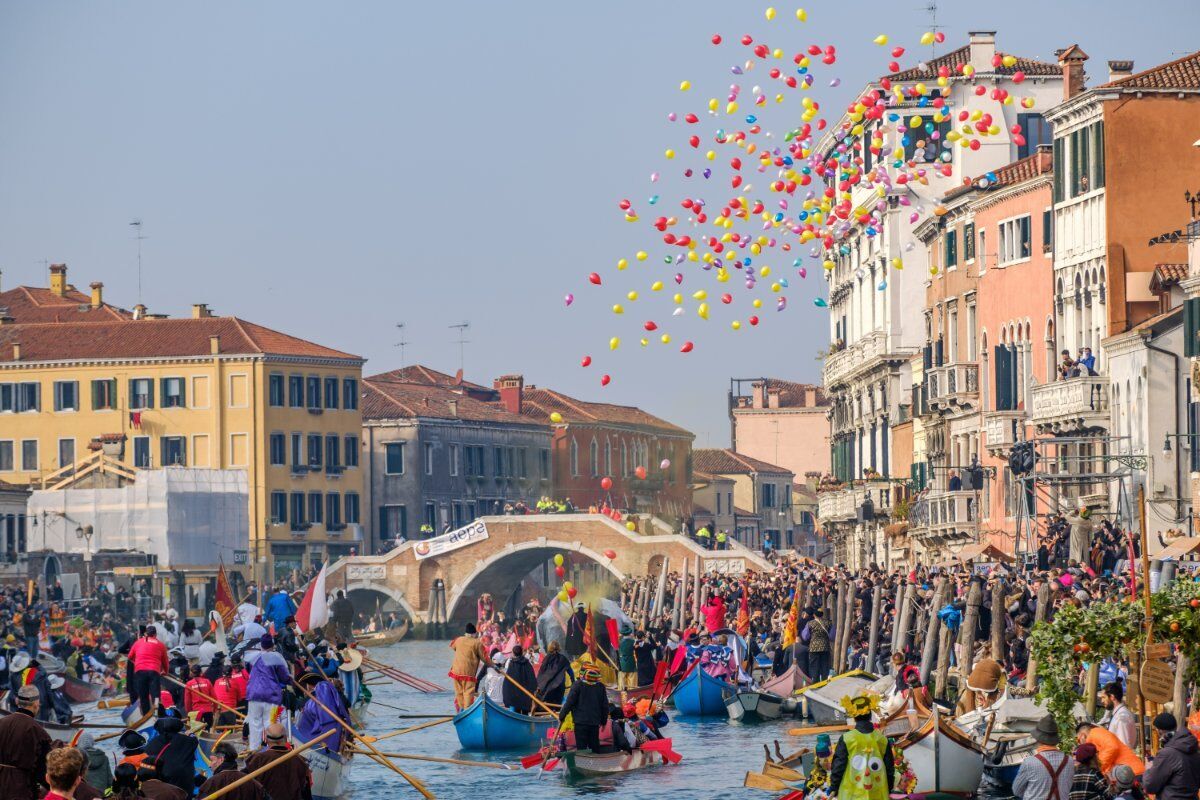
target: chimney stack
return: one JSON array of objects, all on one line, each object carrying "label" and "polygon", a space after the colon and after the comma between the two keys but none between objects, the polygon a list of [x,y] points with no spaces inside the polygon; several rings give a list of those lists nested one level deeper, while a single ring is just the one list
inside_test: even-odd
[{"label": "chimney stack", "polygon": [[811,491],[815,493],[819,487],[821,475],[820,471],[805,471],[805,486]]},{"label": "chimney stack", "polygon": [[457,399],[450,399],[448,402],[448,406],[449,412],[452,418],[458,418],[458,403]]},{"label": "chimney stack", "polygon": [[1134,62],[1131,60],[1109,60],[1107,63],[1109,74],[1108,79],[1110,83],[1132,75]]},{"label": "chimney stack", "polygon": [[103,304],[103,282],[94,282],[90,284],[91,294],[91,306],[94,310],[100,308]]},{"label": "chimney stack", "polygon": [[213,315],[207,304],[202,303],[192,305],[192,318],[194,319],[211,318]]},{"label": "chimney stack", "polygon": [[209,336],[210,342],[210,353],[215,356],[220,354],[220,336],[214,336]]},{"label": "chimney stack", "polygon": [[813,408],[818,405],[817,397],[818,393],[817,388],[812,386],[806,386],[804,392],[804,403],[805,407]]},{"label": "chimney stack", "polygon": [[12,361],[19,361],[21,358],[21,346],[19,342],[14,342],[12,345]]},{"label": "chimney stack", "polygon": [[970,31],[969,36],[969,63],[977,73],[983,73],[992,72],[995,68],[992,62],[996,53],[995,42],[996,31]]},{"label": "chimney stack", "polygon": [[1077,45],[1073,44],[1057,53],[1059,65],[1062,69],[1063,85],[1063,101],[1069,100],[1083,91],[1085,87],[1086,77],[1084,70],[1084,62],[1090,57]]},{"label": "chimney stack", "polygon": [[524,383],[522,375],[504,375],[494,381],[494,388],[499,392],[501,404],[508,412],[515,414],[522,414],[523,402],[522,404]]},{"label": "chimney stack", "polygon": [[51,264],[49,267],[50,291],[54,294],[61,297],[64,296],[67,289],[66,277],[67,273],[67,264]]}]

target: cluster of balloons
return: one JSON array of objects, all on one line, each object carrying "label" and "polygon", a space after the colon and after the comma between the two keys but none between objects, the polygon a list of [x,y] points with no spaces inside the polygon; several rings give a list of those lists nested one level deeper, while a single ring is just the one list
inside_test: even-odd
[{"label": "cluster of balloons", "polygon": [[557,596],[560,601],[566,603],[573,599],[577,595],[578,591],[571,581],[564,580],[566,573],[564,565],[565,560],[563,554],[555,554],[553,558],[555,566],[555,574],[557,578],[563,582]]},{"label": "cluster of balloons", "polygon": [[[944,209],[926,209],[906,189],[915,185],[953,188],[953,148],[978,150],[990,140],[1002,137],[1019,146],[1025,141],[1019,124],[1006,129],[999,105],[1033,107],[1033,97],[1016,97],[1013,90],[1026,80],[1014,55],[995,54],[992,74],[1005,77],[988,85],[966,59],[938,59],[936,69],[920,59],[911,74],[901,62],[908,50],[881,33],[870,40],[886,51],[886,74],[849,104],[827,115],[812,94],[820,71],[838,64],[838,47],[822,40],[788,50],[746,34],[728,41],[720,33],[711,37],[712,46],[736,48],[728,88],[680,113],[669,111],[667,121],[681,125],[681,142],[662,151],[674,192],[669,196],[663,172],[651,173],[646,215],[629,196],[616,203],[624,221],[648,226],[649,243],[631,256],[615,260],[615,279],[637,276],[610,308],[615,316],[629,318],[648,285],[647,299],[669,298],[670,317],[684,317],[690,308],[701,321],[724,315],[732,332],[767,325],[769,303],[780,313],[789,308],[788,291],[809,275],[803,254],[830,271],[855,235],[880,236],[889,205],[906,207],[910,226]],[[637,343],[673,345],[661,316],[637,315]],[[967,78],[983,108],[950,107],[951,80]],[[770,107],[798,104],[784,113],[785,127],[773,131],[762,122]],[[929,48],[945,42],[943,32],[927,32],[918,41]],[[586,278],[591,287],[605,287],[608,277],[592,271]],[[763,14],[771,26],[785,25],[774,7]],[[698,344],[688,340],[677,347],[681,354],[693,353]],[[610,352],[622,348],[622,337],[613,335],[608,342]],[[682,79],[678,88],[688,98],[694,82]],[[797,8],[794,24],[808,22],[808,12]],[[754,72],[759,77],[748,87],[740,80]],[[902,257],[891,260],[892,269],[903,269]],[[594,359],[585,354],[580,366],[590,368]],[[814,297],[813,306],[827,307],[825,299]],[[838,87],[841,79],[832,75],[827,86]],[[599,382],[607,386],[613,377],[605,372]],[[779,34],[794,37],[799,28]],[[886,290],[886,276],[877,289]],[[734,293],[740,283],[746,294]]]}]

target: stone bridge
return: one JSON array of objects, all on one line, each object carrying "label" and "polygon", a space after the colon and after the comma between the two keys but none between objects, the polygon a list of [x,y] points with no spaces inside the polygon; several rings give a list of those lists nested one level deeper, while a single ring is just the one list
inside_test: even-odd
[{"label": "stone bridge", "polygon": [[438,577],[445,583],[444,620],[473,619],[476,599],[483,593],[491,593],[499,607],[520,588],[522,579],[558,554],[575,554],[571,561],[595,563],[615,581],[648,574],[658,575],[666,558],[669,571],[681,571],[686,559],[691,574],[699,557],[702,570],[732,573],[769,570],[772,566],[759,555],[732,542],[733,549],[709,552],[686,537],[671,533],[663,522],[649,517],[638,518],[638,527],[655,532],[648,535],[632,532],[606,516],[590,514],[481,517],[473,524],[487,530],[485,539],[476,527],[476,537],[452,550],[418,559],[418,550],[429,546],[421,541],[408,543],[383,555],[345,557],[331,565],[326,579],[329,590],[345,588],[361,611],[367,601],[400,608],[416,623],[436,622],[431,592]]}]

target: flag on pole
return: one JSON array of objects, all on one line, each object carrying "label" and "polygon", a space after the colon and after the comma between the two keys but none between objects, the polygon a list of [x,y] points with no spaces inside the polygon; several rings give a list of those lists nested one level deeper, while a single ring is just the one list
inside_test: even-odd
[{"label": "flag on pole", "polygon": [[236,606],[232,590],[227,573],[222,562],[220,562],[216,583],[215,610],[219,613],[226,628],[232,627],[236,612]]},{"label": "flag on pole", "polygon": [[794,593],[793,599],[783,631],[781,646],[786,649],[792,646],[797,640],[799,636],[798,626],[799,620],[799,608],[800,596],[799,587],[797,586]]},{"label": "flag on pole", "polygon": [[749,636],[750,628],[750,618],[748,602],[748,593],[744,583],[741,588],[741,598],[736,621],[736,630],[739,635],[743,637]]},{"label": "flag on pole", "polygon": [[584,634],[584,638],[588,654],[595,660],[597,657],[596,651],[597,645],[594,622],[594,615],[590,603],[588,607],[586,625]]},{"label": "flag on pole", "polygon": [[309,585],[302,601],[295,615],[298,628],[303,633],[324,625],[328,622],[330,617],[326,589],[326,566],[323,565],[320,571]]}]

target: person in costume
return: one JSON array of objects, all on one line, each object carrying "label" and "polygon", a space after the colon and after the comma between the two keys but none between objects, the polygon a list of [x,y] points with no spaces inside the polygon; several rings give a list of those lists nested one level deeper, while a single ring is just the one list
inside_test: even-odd
[{"label": "person in costume", "polygon": [[879,709],[879,695],[864,692],[843,698],[841,704],[849,718],[854,720],[854,729],[842,735],[835,750],[830,771],[830,792],[841,800],[887,800],[894,786],[894,762],[891,743],[883,733],[875,729],[871,715]]}]

